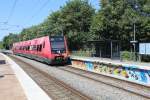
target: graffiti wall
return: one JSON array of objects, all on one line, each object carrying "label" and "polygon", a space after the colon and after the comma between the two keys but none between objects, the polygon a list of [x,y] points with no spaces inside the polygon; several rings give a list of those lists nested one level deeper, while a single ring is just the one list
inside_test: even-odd
[{"label": "graffiti wall", "polygon": [[119,76],[121,78],[127,79],[135,82],[144,83],[150,85],[150,70],[144,70],[136,68],[130,67],[132,68],[125,66],[119,65],[107,64],[95,62],[82,61],[78,60],[72,60],[72,66],[78,68],[85,70],[91,71],[93,72],[105,74],[113,76]]}]

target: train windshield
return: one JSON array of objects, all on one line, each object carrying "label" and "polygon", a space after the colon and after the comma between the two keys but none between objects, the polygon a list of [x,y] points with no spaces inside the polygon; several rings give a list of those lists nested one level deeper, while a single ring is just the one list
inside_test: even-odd
[{"label": "train windshield", "polygon": [[52,37],[50,38],[51,44],[51,49],[53,53],[64,53],[65,51],[64,38],[65,37]]}]

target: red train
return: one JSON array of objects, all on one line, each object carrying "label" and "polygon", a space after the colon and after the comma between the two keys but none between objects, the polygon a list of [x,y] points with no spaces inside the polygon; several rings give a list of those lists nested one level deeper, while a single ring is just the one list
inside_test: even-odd
[{"label": "red train", "polygon": [[67,44],[66,39],[64,36],[44,36],[46,37],[37,38],[32,40],[24,41],[16,43],[13,44],[13,49],[12,47],[13,54],[14,54],[27,57],[33,59],[43,62],[47,63],[48,64],[64,64],[68,62],[69,56]]}]

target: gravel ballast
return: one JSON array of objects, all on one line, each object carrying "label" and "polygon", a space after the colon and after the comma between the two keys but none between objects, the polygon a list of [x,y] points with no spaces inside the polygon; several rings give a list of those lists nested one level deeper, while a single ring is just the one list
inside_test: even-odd
[{"label": "gravel ballast", "polygon": [[148,99],[143,97],[123,90],[106,84],[98,82],[96,82],[87,78],[82,77],[68,72],[62,70],[54,66],[50,66],[36,61],[21,57],[17,56],[13,56],[22,60],[43,71],[48,73],[50,75],[62,81],[72,87],[79,91],[80,91],[84,94],[85,94],[95,100],[150,100]]}]

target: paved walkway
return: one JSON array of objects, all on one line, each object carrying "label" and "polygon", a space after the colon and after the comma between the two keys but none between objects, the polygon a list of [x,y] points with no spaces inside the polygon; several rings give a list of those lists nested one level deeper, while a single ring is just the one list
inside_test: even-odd
[{"label": "paved walkway", "polygon": [[0,64],[0,100],[51,100],[51,99],[36,83],[24,72],[25,71],[21,69],[19,65],[18,65],[12,60],[7,56],[1,53],[0,54],[0,60],[5,60],[6,62],[6,64]]},{"label": "paved walkway", "polygon": [[[22,87],[21,86],[14,73],[10,66],[11,65],[6,62],[6,64],[0,64],[0,77],[1,75],[0,80],[0,100],[27,100],[27,99],[24,92]],[[0,55],[0,60],[5,60],[5,59],[4,57]]]}]

